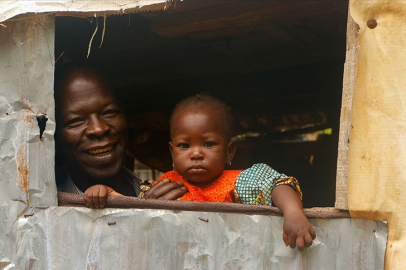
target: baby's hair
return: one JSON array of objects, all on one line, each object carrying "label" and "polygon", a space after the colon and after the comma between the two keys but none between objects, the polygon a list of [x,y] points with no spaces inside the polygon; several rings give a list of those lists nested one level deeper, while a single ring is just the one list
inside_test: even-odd
[{"label": "baby's hair", "polygon": [[196,113],[201,111],[206,110],[217,113],[221,122],[225,137],[228,141],[231,140],[232,135],[234,127],[234,120],[231,108],[224,102],[219,99],[212,96],[206,93],[201,93],[189,97],[179,102],[175,107],[171,115],[170,120],[170,136],[172,140],[173,134],[174,119],[181,113],[188,112]]}]

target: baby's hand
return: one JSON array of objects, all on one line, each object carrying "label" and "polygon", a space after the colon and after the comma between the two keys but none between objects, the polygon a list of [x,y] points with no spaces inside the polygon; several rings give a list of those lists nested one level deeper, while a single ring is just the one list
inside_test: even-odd
[{"label": "baby's hand", "polygon": [[107,195],[108,196],[113,196],[122,195],[114,190],[110,187],[103,185],[96,185],[89,187],[84,193],[84,199],[86,206],[90,207],[91,208],[103,208],[105,205]]},{"label": "baby's hand", "polygon": [[302,210],[295,211],[284,213],[283,239],[286,246],[290,246],[293,250],[296,246],[299,251],[303,251],[305,247],[308,247],[312,245],[312,240],[314,240],[316,236],[315,230],[304,214]]}]

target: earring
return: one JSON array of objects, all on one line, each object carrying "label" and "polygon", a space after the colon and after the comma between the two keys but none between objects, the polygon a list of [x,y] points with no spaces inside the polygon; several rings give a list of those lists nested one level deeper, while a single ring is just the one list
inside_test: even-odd
[{"label": "earring", "polygon": [[174,163],[172,163],[172,167],[174,168]]},{"label": "earring", "polygon": [[232,162],[231,164],[231,159],[229,162],[229,166],[231,166]]}]

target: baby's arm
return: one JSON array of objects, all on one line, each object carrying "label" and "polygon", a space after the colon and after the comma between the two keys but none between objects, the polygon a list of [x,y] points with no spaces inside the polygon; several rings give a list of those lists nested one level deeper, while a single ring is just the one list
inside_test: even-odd
[{"label": "baby's arm", "polygon": [[88,188],[84,193],[84,200],[86,205],[91,208],[103,208],[105,205],[107,195],[108,196],[113,196],[122,195],[110,187],[103,185],[99,184],[101,185],[95,185]]},{"label": "baby's arm", "polygon": [[293,248],[297,247],[299,251],[303,251],[305,247],[308,247],[312,245],[312,241],[316,236],[314,229],[303,212],[303,205],[296,191],[290,185],[277,185],[272,192],[272,199],[274,203],[282,212],[284,216],[283,235],[283,239],[286,246]]}]

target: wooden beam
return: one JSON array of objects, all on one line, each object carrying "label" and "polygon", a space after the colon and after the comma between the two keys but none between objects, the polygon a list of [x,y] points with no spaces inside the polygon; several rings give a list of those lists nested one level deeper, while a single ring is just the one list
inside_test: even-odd
[{"label": "wooden beam", "polygon": [[348,15],[347,32],[347,50],[346,61],[344,67],[343,89],[342,98],[342,105],[340,121],[340,126],[338,150],[336,185],[336,195],[335,208],[348,210],[348,187],[349,151],[351,125],[353,94],[357,72],[358,54],[359,46],[358,44],[359,26],[352,18],[350,14]]}]

